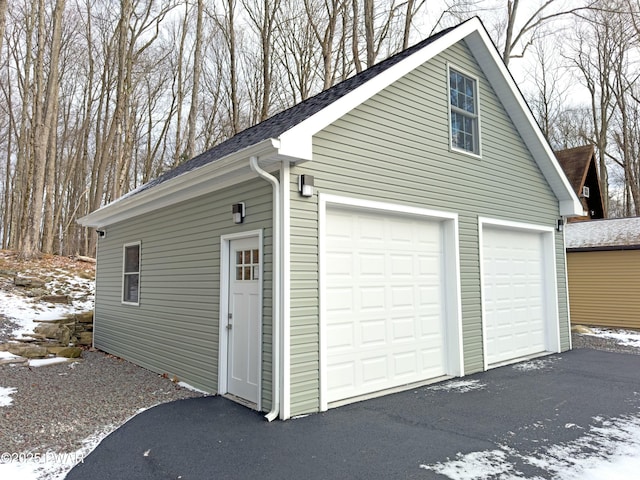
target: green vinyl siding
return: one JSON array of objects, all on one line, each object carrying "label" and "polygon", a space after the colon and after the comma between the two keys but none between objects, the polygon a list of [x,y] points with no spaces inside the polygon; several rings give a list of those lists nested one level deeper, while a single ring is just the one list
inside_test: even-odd
[{"label": "green vinyl siding", "polygon": [[[262,384],[263,409],[271,408],[271,363],[272,187],[264,181],[256,179],[233,187],[160,209],[146,215],[108,226],[106,238],[99,239],[98,254],[95,336],[95,346],[160,374],[165,373],[205,391],[215,393],[218,387],[218,351],[220,292],[220,257],[221,235],[258,230],[263,230],[264,260]],[[123,244],[140,241],[140,306],[122,304],[122,266]],[[246,202],[247,214],[244,224],[236,225],[232,222],[231,205],[240,201]]]},{"label": "green vinyl siding", "polygon": [[[459,217],[460,262],[464,371],[468,374],[483,370],[478,218],[485,217],[553,227],[559,215],[557,200],[515,128],[504,108],[465,44],[461,42],[453,46],[377,94],[314,136],[314,160],[291,169],[291,387],[291,415],[319,410],[319,346],[316,339],[319,335],[318,258],[318,195],[302,199],[297,192],[297,174],[315,175],[316,192],[367,199],[457,213]],[[448,83],[447,64],[478,78],[481,158],[449,149]],[[567,313],[562,239],[557,235],[558,288],[562,349],[568,349]]]}]

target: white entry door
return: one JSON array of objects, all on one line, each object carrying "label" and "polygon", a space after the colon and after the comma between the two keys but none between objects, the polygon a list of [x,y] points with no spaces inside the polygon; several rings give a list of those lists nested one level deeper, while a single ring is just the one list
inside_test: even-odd
[{"label": "white entry door", "polygon": [[230,243],[228,316],[226,328],[228,332],[227,339],[228,343],[227,354],[227,392],[257,405],[259,392],[260,352],[260,297],[259,293],[260,283],[260,255],[258,237],[233,240]]},{"label": "white entry door", "polygon": [[553,284],[553,272],[549,272],[545,267],[544,233],[532,231],[484,226],[483,231],[483,249],[484,319],[486,364],[490,367],[514,361],[530,355],[541,353],[547,350],[545,339],[547,326],[545,284]]},{"label": "white entry door", "polygon": [[334,402],[444,375],[446,371],[443,294],[443,266],[442,223],[394,213],[344,208],[328,208],[326,218],[326,328],[327,384],[326,395],[328,402]]}]

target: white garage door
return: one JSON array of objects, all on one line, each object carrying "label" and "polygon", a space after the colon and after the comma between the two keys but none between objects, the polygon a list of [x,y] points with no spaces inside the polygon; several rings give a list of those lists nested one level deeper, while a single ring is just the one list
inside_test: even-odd
[{"label": "white garage door", "polygon": [[328,208],[326,218],[325,246],[326,284],[326,393],[328,403],[443,375],[445,371],[445,360],[443,317],[443,269],[442,224],[415,217],[403,217],[394,213]]},{"label": "white garage door", "polygon": [[545,280],[545,263],[542,233],[485,226],[483,230],[483,258],[485,350],[486,362],[489,366],[506,362],[545,351]]}]

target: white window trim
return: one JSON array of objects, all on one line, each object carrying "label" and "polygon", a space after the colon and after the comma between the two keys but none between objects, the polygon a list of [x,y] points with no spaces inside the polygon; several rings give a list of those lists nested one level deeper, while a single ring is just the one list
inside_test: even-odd
[{"label": "white window trim", "polygon": [[[141,241],[136,242],[127,243],[123,245],[122,254],[122,274],[121,297],[121,303],[125,305],[140,306],[140,295],[141,273],[141,255],[142,257]],[[125,288],[125,278],[126,248],[132,246],[138,246],[139,251],[138,264],[138,292],[137,296],[138,302],[133,302],[124,300]]]},{"label": "white window trim", "polygon": [[[480,83],[479,78],[475,75],[462,68],[448,63],[446,65],[446,87],[448,111],[447,110],[448,122],[449,150],[452,152],[463,154],[478,159],[482,158],[481,120],[480,97],[479,87]],[[452,107],[451,102],[450,79],[451,69],[471,79],[475,82],[475,96],[476,116],[477,152],[471,152],[464,149],[453,147],[453,140],[451,118]]]}]

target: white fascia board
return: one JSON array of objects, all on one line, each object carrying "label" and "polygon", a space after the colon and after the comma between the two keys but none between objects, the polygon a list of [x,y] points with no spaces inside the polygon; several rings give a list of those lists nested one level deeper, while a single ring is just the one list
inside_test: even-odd
[{"label": "white fascia board", "polygon": [[301,160],[301,161],[312,160],[312,140],[314,135],[379,92],[451,46],[476,31],[483,28],[479,19],[473,18],[417,51],[380,73],[339,99],[280,135],[280,154]]},{"label": "white fascia board", "polygon": [[583,208],[579,200],[536,121],[531,111],[511,75],[497,51],[484,28],[481,26],[466,39],[467,46],[473,54],[515,125],[522,138],[559,201],[560,216],[574,216],[582,214]]},{"label": "white fascia board", "polygon": [[279,142],[274,139],[268,139],[257,144],[185,173],[139,193],[126,195],[107,205],[77,220],[78,223],[86,227],[103,227],[109,225],[199,196],[254,178],[255,174],[249,168],[249,156],[257,156],[263,158],[273,158],[277,156]]}]

